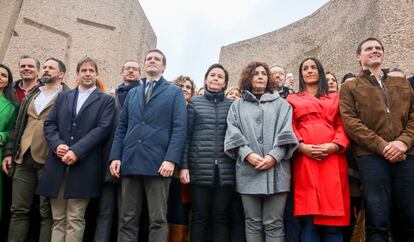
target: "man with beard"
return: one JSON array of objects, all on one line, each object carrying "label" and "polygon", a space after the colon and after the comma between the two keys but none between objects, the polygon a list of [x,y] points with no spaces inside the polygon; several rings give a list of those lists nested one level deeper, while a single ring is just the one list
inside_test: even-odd
[{"label": "man with beard", "polygon": [[139,64],[135,61],[126,61],[123,65],[121,72],[121,74],[123,78],[123,83],[120,85],[118,87],[115,91],[115,98],[116,104],[118,108],[122,108],[123,104],[128,93],[131,89],[141,84],[140,75],[140,68]]},{"label": "man with beard", "polygon": [[[120,214],[121,192],[120,183],[114,181],[107,175],[108,171],[108,167],[106,162],[103,168],[104,180],[102,184],[101,195],[99,201],[99,210],[95,232],[94,239],[95,242],[108,242],[115,236],[111,234],[114,219],[117,219],[115,210],[118,209],[118,215]],[[123,63],[121,71],[121,75],[123,79],[123,83],[116,88],[114,95],[115,99],[116,115],[117,117],[122,107],[128,93],[131,89],[141,84],[140,75],[140,65],[135,61],[129,60]],[[116,122],[114,122],[111,135],[105,145],[105,151],[104,160],[109,159],[109,155],[116,126]],[[142,217],[141,218],[141,227],[146,228],[148,224],[148,213],[145,209]],[[148,229],[144,229],[140,230],[139,241],[148,241]],[[146,209],[146,202],[143,204]],[[116,116],[115,120],[117,120]]]},{"label": "man with beard", "polygon": [[[49,148],[44,136],[43,124],[58,94],[64,90],[69,89],[62,81],[66,71],[66,68],[63,62],[55,58],[48,58],[43,66],[41,78],[43,85],[37,87],[27,95],[20,108],[17,118],[15,127],[10,137],[9,141],[4,147],[4,158],[2,162],[2,168],[5,173],[9,173],[13,164],[15,169],[13,174],[12,187],[12,195],[11,216],[8,235],[8,242],[19,241],[26,241],[30,226],[30,215],[35,189],[47,157],[49,152]],[[48,199],[44,197],[40,197],[39,206],[41,221],[41,226],[39,238],[39,242],[50,241],[52,218]]]},{"label": "man with beard", "polygon": [[282,98],[286,98],[288,96],[289,92],[289,88],[284,85],[286,77],[285,70],[279,65],[278,65],[275,64],[270,67],[271,74],[274,82],[275,80],[276,84],[276,90]]}]

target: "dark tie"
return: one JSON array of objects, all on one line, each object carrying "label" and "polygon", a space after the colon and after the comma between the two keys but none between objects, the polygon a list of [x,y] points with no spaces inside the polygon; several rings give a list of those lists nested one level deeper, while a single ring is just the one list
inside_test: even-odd
[{"label": "dark tie", "polygon": [[152,94],[153,88],[155,81],[148,81],[147,88],[147,90],[145,96],[145,97],[146,102],[147,104],[150,99]]}]

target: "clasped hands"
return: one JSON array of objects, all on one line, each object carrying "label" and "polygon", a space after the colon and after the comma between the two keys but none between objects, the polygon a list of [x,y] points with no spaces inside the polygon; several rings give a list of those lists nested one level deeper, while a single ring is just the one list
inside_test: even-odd
[{"label": "clasped hands", "polygon": [[309,157],[318,161],[322,161],[327,158],[327,156],[338,151],[339,150],[339,146],[337,144],[333,143],[327,143],[318,145],[310,144],[306,144],[302,142],[301,142],[299,147],[299,151],[304,154],[304,155]]},{"label": "clasped hands", "polygon": [[258,170],[261,171],[266,170],[272,167],[277,163],[276,159],[271,156],[272,155],[267,155],[264,157],[263,157],[256,153],[250,153],[245,159],[253,166]]},{"label": "clasped hands", "polygon": [[63,162],[68,165],[72,165],[77,162],[78,158],[78,156],[65,144],[61,144],[59,145],[58,145],[55,152],[56,152],[56,154],[62,161]]},{"label": "clasped hands", "polygon": [[389,142],[387,146],[386,145],[383,151],[383,156],[392,163],[398,162],[406,159],[406,154],[404,153],[408,150],[408,146],[403,142],[398,140],[390,142]]}]

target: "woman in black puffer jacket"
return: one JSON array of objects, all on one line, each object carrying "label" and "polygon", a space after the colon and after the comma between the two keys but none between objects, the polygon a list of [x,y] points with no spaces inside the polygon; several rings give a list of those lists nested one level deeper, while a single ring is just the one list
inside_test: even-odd
[{"label": "woman in black puffer jacket", "polygon": [[226,98],[224,92],[226,88],[228,80],[228,74],[224,67],[219,64],[215,64],[209,67],[205,75],[205,91],[204,96],[192,97],[188,105],[188,122],[187,137],[182,162],[180,177],[181,182],[185,184],[190,183],[190,194],[192,205],[191,240],[193,242],[204,241],[206,235],[205,233],[208,222],[211,218],[213,229],[213,242],[224,242],[229,241],[229,234],[228,223],[229,213],[235,182],[235,162],[224,153],[224,138],[227,126],[227,114],[232,101]]}]

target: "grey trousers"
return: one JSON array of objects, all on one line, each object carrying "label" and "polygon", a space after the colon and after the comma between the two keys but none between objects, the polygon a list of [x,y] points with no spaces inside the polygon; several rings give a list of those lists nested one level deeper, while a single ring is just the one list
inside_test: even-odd
[{"label": "grey trousers", "polygon": [[168,231],[167,214],[167,205],[170,180],[169,178],[150,176],[134,176],[130,177],[121,177],[122,187],[122,199],[121,214],[118,232],[118,242],[122,242],[137,241],[139,230],[139,221],[143,202],[142,200],[144,192],[147,198],[149,217],[149,242],[167,242]]},{"label": "grey trousers", "polygon": [[269,195],[253,195],[241,194],[245,215],[246,242],[284,242],[284,224],[283,220],[288,192]]}]

